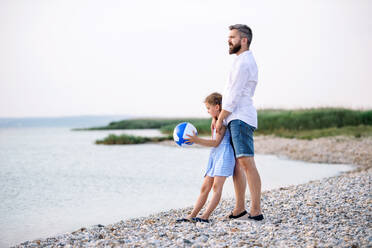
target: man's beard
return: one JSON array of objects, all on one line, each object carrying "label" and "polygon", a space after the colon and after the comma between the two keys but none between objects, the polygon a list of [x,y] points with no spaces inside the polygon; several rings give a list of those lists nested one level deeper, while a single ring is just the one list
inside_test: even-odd
[{"label": "man's beard", "polygon": [[[238,52],[241,48],[241,42],[239,41],[240,42],[235,45],[229,47],[229,54],[234,54]],[[230,43],[229,45],[231,45]]]}]

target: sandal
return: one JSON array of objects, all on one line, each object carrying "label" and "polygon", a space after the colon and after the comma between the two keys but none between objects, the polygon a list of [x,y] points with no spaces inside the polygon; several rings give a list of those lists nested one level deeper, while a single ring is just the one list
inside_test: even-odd
[{"label": "sandal", "polygon": [[264,219],[263,215],[261,213],[260,215],[254,216],[248,215],[248,219],[251,219],[256,221],[260,221]]},{"label": "sandal", "polygon": [[239,214],[235,216],[234,216],[232,211],[231,214],[227,217],[230,219],[239,219],[247,214],[247,211],[245,210]]},{"label": "sandal", "polygon": [[207,219],[202,219],[198,217],[194,218],[191,219],[195,222],[209,223],[209,220]]}]

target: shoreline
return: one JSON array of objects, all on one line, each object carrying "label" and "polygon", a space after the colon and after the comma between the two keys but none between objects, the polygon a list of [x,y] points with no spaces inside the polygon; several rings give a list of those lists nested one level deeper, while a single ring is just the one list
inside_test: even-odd
[{"label": "shoreline", "polygon": [[[361,247],[370,245],[372,241],[371,229],[372,213],[371,187],[372,177],[372,138],[355,138],[337,137],[316,139],[311,141],[279,138],[270,136],[256,136],[255,141],[256,154],[270,154],[287,157],[291,159],[325,163],[343,163],[356,165],[355,169],[337,176],[292,186],[266,191],[262,195],[262,203],[265,220],[261,223],[246,221],[229,221],[224,218],[234,206],[234,199],[223,199],[211,217],[212,224],[174,223],[175,219],[183,217],[191,210],[191,206],[185,208],[169,210],[145,217],[123,220],[117,223],[104,226],[99,224],[88,228],[83,227],[78,230],[48,238],[24,242],[13,247],[64,246],[83,246],[96,247],[113,246],[136,247],[148,246],[153,247],[227,247],[249,247],[253,246],[264,247],[293,247],[336,246]],[[172,143],[161,142],[166,146]],[[250,200],[247,196],[247,207]]]},{"label": "shoreline", "polygon": [[[349,164],[359,168],[365,169],[372,168],[372,137],[357,138],[342,136],[326,137],[310,140],[294,139],[284,138],[273,136],[267,136],[262,135],[254,137],[255,154],[268,154],[295,160],[318,163],[337,164]],[[176,146],[173,141],[161,141],[160,144],[168,146]],[[193,144],[196,148],[201,146]]]}]

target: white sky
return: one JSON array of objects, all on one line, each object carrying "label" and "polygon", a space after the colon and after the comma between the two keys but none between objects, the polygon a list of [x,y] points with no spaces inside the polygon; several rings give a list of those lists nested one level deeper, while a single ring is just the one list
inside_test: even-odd
[{"label": "white sky", "polygon": [[192,116],[207,117],[203,102],[204,97],[214,91],[222,92],[225,85],[234,55],[228,55],[227,35],[229,25],[239,23],[249,24],[253,31],[253,41],[251,47],[259,67],[259,81],[254,99],[257,108],[295,108],[325,106],[356,108],[372,108],[372,0],[259,0],[255,1],[171,0],[141,0],[137,1],[113,0],[0,0],[0,117],[53,116],[124,114],[139,116],[167,116],[171,117]]}]

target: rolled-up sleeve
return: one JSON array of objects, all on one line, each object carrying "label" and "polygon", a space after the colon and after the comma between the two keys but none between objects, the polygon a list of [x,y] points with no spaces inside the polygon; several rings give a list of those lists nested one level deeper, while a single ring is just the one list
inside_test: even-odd
[{"label": "rolled-up sleeve", "polygon": [[244,84],[248,82],[249,80],[249,69],[247,65],[241,64],[241,65],[237,67],[232,76],[231,81],[225,91],[222,102],[222,109],[223,109],[229,112],[233,112],[235,109],[242,95],[243,91]]}]

